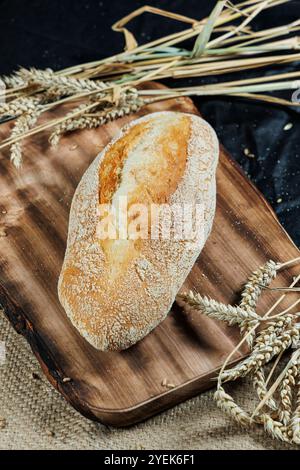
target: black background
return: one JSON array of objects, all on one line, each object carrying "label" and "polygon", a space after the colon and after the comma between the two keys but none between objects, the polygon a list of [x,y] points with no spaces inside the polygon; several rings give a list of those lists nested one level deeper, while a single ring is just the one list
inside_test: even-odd
[{"label": "black background", "polygon": [[[175,0],[171,1],[101,0],[60,0],[0,0],[0,74],[10,73],[20,65],[26,67],[33,66],[43,68],[50,67],[56,70],[71,65],[105,57],[121,51],[123,44],[123,36],[110,30],[111,24],[137,7],[148,4],[200,19],[209,13],[216,0]],[[202,113],[215,129],[221,142],[242,166],[250,178],[264,194],[276,211],[280,220],[295,242],[300,246],[300,184],[300,147],[299,143],[300,121],[300,111],[267,104],[260,104],[236,98],[212,98],[207,99],[199,98],[196,102]],[[182,28],[180,23],[146,14],[132,23],[132,28],[141,43]],[[295,0],[287,5],[281,5],[261,14],[255,22],[257,28],[276,26],[294,21],[300,17],[300,0]],[[258,70],[247,74],[213,78],[210,81],[252,76],[259,74],[289,71],[299,69],[299,63],[274,68]],[[246,147],[255,155],[254,159],[247,158],[243,152]],[[284,126],[291,121],[293,128],[287,132],[283,130]],[[290,98],[292,92],[286,92],[284,96]]]}]

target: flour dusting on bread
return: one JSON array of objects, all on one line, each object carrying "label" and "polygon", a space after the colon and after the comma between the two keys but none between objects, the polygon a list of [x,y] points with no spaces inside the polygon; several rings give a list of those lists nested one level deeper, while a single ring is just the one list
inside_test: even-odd
[{"label": "flour dusting on bread", "polygon": [[[58,285],[59,298],[72,322],[82,335],[95,347],[102,350],[118,350],[127,348],[141,339],[166,317],[177,293],[191,269],[209,235],[214,217],[216,192],[215,175],[218,158],[218,141],[212,128],[202,119],[191,114],[171,112],[157,112],[138,119],[123,128],[120,133],[96,158],[83,176],[76,190],[71,207],[66,254]],[[184,240],[143,239],[133,240],[99,240],[97,236],[97,225],[99,221],[98,207],[100,203],[116,203],[120,196],[127,196],[129,203],[149,205],[153,204],[202,204],[204,208],[203,240],[196,245]]]}]

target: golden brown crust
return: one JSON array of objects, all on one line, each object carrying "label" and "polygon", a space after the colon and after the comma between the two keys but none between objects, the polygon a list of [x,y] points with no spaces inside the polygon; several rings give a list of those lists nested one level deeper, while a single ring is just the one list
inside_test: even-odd
[{"label": "golden brown crust", "polygon": [[[215,172],[218,155],[218,146],[216,136],[208,124],[199,117],[181,113],[164,112],[152,114],[137,120],[122,130],[120,135],[98,156],[83,177],[75,193],[71,210],[67,251],[59,282],[59,296],[62,304],[74,324],[86,339],[97,348],[104,350],[115,350],[127,348],[151,331],[167,314],[176,294],[200,252],[211,228],[215,207]],[[204,241],[197,246],[189,246],[185,241],[144,239],[134,240],[115,240],[99,241],[96,236],[97,208],[100,202],[112,202],[119,194],[127,194],[130,203],[181,203],[186,202],[201,203],[205,206]]]},{"label": "golden brown crust", "polygon": [[[180,180],[184,173],[186,164],[188,143],[190,132],[190,121],[188,117],[184,115],[176,125],[171,123],[157,140],[155,149],[151,149],[156,153],[156,167],[147,168],[143,168],[143,174],[138,174],[139,182],[134,192],[131,196],[129,203],[144,203],[148,202],[159,203],[164,203],[176,189]],[[142,138],[147,136],[147,132],[155,123],[155,119],[149,119],[133,126],[119,139],[114,142],[106,153],[100,165],[99,178],[99,197],[100,203],[110,203],[114,194],[121,183],[122,177],[122,171],[129,154],[136,145],[140,142]],[[178,132],[178,126],[180,126],[180,132]]]},{"label": "golden brown crust", "polygon": [[119,185],[120,184],[121,174],[124,164],[128,154],[137,142],[147,130],[147,123],[143,122],[134,126],[132,129],[119,139],[114,142],[106,153],[100,165],[99,174],[99,181],[101,181],[101,185],[99,185],[99,201],[101,204],[110,203],[114,193]]}]

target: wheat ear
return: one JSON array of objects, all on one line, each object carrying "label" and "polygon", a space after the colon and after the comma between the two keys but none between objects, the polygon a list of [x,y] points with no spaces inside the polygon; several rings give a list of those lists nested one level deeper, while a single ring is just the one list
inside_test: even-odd
[{"label": "wheat ear", "polygon": [[293,326],[289,329],[288,329],[278,336],[274,333],[270,334],[265,342],[258,345],[254,348],[250,356],[249,356],[235,367],[224,371],[221,376],[222,382],[236,380],[247,375],[251,372],[257,370],[269,362],[274,357],[287,349],[299,340],[299,329]]},{"label": "wheat ear", "polygon": [[93,80],[69,77],[55,74],[52,69],[41,70],[33,68],[29,69],[21,68],[16,75],[28,85],[37,85],[44,88],[55,90],[61,94],[71,95],[75,93],[103,91],[111,85],[99,80]]},{"label": "wheat ear", "polygon": [[25,97],[17,99],[16,99],[9,102],[1,103],[0,106],[0,116],[4,116],[2,115],[9,116],[14,116],[16,117],[24,113],[33,113],[36,109],[36,107],[39,102],[39,98],[32,98]]},{"label": "wheat ear", "polygon": [[220,386],[217,390],[214,395],[214,399],[216,400],[218,407],[224,411],[227,414],[235,419],[239,424],[244,425],[249,425],[253,424],[253,422],[248,414],[234,402],[233,398]]},{"label": "wheat ear", "polygon": [[[292,441],[295,443],[300,445],[300,379],[298,374],[297,388],[296,403],[296,407],[291,420]],[[298,367],[300,366],[298,362]]]},{"label": "wheat ear", "polygon": [[142,100],[138,100],[138,101],[134,103],[130,103],[119,108],[112,108],[109,110],[103,111],[100,115],[94,114],[87,116],[85,114],[85,109],[86,105],[80,105],[83,107],[77,107],[78,110],[82,109],[82,116],[76,119],[72,118],[63,122],[58,126],[55,127],[54,130],[50,136],[49,141],[53,146],[57,145],[61,137],[64,133],[76,130],[88,128],[91,129],[107,123],[114,120],[136,112],[140,110],[144,103]]},{"label": "wheat ear", "polygon": [[[11,133],[11,137],[16,137],[22,134],[34,126],[41,112],[36,109],[31,111],[30,111],[23,114],[17,119]],[[12,162],[16,168],[20,168],[22,161],[22,144],[20,140],[11,145],[10,150],[11,155],[10,158]]]},{"label": "wheat ear", "polygon": [[[266,383],[264,370],[263,367],[262,367],[253,372],[253,385],[259,399],[263,400],[267,394],[267,387]],[[276,411],[277,411],[278,407],[275,401],[271,396],[267,401],[266,404],[271,410]]]},{"label": "wheat ear", "polygon": [[26,84],[24,80],[19,76],[18,77],[17,73],[9,76],[3,76],[1,77],[1,81],[5,84],[8,89],[19,88],[17,87],[25,86]]},{"label": "wheat ear", "polygon": [[277,273],[277,263],[271,260],[270,260],[257,270],[252,273],[244,287],[243,291],[241,295],[242,299],[239,305],[241,308],[245,308],[247,306],[251,307],[254,311],[256,309],[257,303],[262,292],[263,287],[268,287],[274,278],[275,280]]},{"label": "wheat ear", "polygon": [[287,427],[280,422],[275,420],[270,416],[268,414],[264,413],[257,418],[256,421],[262,424],[263,424],[265,431],[272,437],[276,439],[280,440],[284,442],[290,442],[289,435],[288,437]]},{"label": "wheat ear", "polygon": [[[263,286],[266,287],[270,285],[272,281],[277,275],[277,264],[273,260],[269,260],[265,265],[261,266],[258,270],[254,271],[250,277],[245,285],[241,295],[242,299],[239,305],[242,308],[246,308],[247,306],[255,310],[257,306],[257,303],[262,292]],[[241,327],[241,335],[247,337],[247,343],[251,350],[256,335],[256,331],[252,329],[255,325],[255,321],[246,321]]]},{"label": "wheat ear", "polygon": [[259,320],[260,318],[255,312],[249,309],[245,310],[239,307],[240,306],[235,307],[218,302],[205,296],[202,297],[199,293],[194,293],[191,291],[185,294],[181,294],[179,297],[192,308],[199,311],[209,317],[218,320],[223,321],[227,323],[231,326],[236,325],[240,325],[247,320]]},{"label": "wheat ear", "polygon": [[295,382],[299,372],[299,365],[292,365],[287,371],[280,385],[279,390],[279,395],[281,399],[279,410],[279,418],[284,425],[288,425],[290,421],[292,414],[293,387],[295,386],[296,382]]}]

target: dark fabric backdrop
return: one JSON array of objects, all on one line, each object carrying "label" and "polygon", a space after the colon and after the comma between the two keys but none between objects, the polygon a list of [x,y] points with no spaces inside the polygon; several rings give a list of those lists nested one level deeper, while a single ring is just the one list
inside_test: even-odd
[{"label": "dark fabric backdrop", "polygon": [[[19,66],[51,67],[57,69],[71,65],[101,58],[120,51],[123,46],[122,36],[118,33],[112,32],[109,26],[114,22],[137,7],[148,4],[198,18],[208,14],[216,0],[175,0],[171,1],[103,0],[0,0],[0,74],[10,73]],[[195,99],[204,116],[216,130],[220,140],[233,156],[242,166],[249,177],[264,194],[276,211],[280,220],[295,242],[300,246],[300,184],[300,146],[299,142],[300,122],[300,111],[247,101],[236,98],[224,98]],[[141,43],[183,27],[178,23],[147,14],[132,22],[132,27]],[[294,21],[300,17],[300,1],[296,0],[286,5],[282,5],[263,13],[255,24],[261,27],[269,27]],[[277,67],[277,71],[290,71],[299,68],[299,64]],[[247,77],[259,73],[273,73],[274,67],[264,71],[247,73]],[[248,158],[244,153],[246,147],[256,158]],[[293,128],[287,131],[282,130],[287,123],[293,123]],[[224,78],[217,77],[209,80],[219,80]],[[242,75],[234,74],[236,79]],[[292,96],[288,91],[285,96]]]}]

